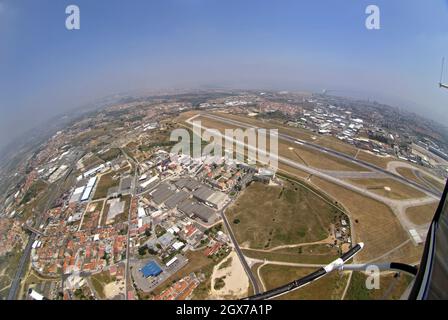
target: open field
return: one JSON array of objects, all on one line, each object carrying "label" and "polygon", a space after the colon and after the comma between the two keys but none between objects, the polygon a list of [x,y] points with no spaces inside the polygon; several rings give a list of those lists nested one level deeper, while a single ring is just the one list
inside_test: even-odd
[{"label": "open field", "polygon": [[211,287],[212,297],[215,298],[224,298],[235,299],[247,297],[249,286],[249,280],[241,263],[235,251],[232,251],[226,259],[225,259],[219,264],[214,267],[212,275],[212,280],[213,286]]},{"label": "open field", "polygon": [[360,151],[357,156],[357,160],[362,160],[370,163],[382,168],[386,169],[387,167],[387,163],[391,161],[397,161],[397,159],[390,156],[378,156],[363,150],[360,150]]},{"label": "open field", "polygon": [[347,143],[345,143],[336,138],[332,136],[319,136],[314,142],[313,140],[314,143],[327,148],[346,154],[353,157],[358,153],[358,149],[354,146]]},{"label": "open field", "polygon": [[[384,196],[393,199],[400,200],[416,198],[425,197],[424,193],[412,187],[406,185],[400,182],[390,178],[386,178],[382,179],[346,179],[350,182],[366,188],[367,189],[382,196]],[[390,191],[389,191],[384,188],[390,188]]]},{"label": "open field", "polygon": [[245,190],[231,207],[227,210],[226,214],[231,224],[238,242],[244,246],[257,249],[266,249],[282,245],[319,241],[328,237],[331,224],[337,210],[315,195],[298,184],[285,181],[283,186],[270,186],[259,183],[253,183]]},{"label": "open field", "polygon": [[415,246],[413,242],[409,238],[409,240],[396,249],[394,251],[384,255],[380,258],[370,262],[382,262],[386,261],[391,262],[396,262],[396,261],[409,264],[415,264],[420,262],[422,256],[423,250],[423,244],[421,245]]},{"label": "open field", "polygon": [[[347,274],[336,272],[334,272],[304,287],[279,297],[276,299],[283,300],[295,300],[304,299],[308,300],[327,299],[331,299],[336,300],[341,299],[347,280]],[[272,289],[280,286],[302,277],[316,270],[315,269],[276,265],[272,265],[268,264],[261,267],[260,274],[267,289]]]},{"label": "open field", "polygon": [[415,175],[412,169],[405,167],[399,167],[397,168],[396,169],[397,173],[406,178],[417,183],[421,183],[421,179],[420,181]]},{"label": "open field", "polygon": [[119,148],[112,148],[102,154],[98,155],[99,158],[105,162],[111,161],[112,160],[116,158],[120,155],[122,154]]},{"label": "open field", "polygon": [[21,255],[21,249],[15,248],[14,250],[8,253],[0,258],[0,300],[5,299],[8,295],[8,294],[12,279],[13,279],[18,266]]},{"label": "open field", "polygon": [[338,250],[337,248],[322,244],[315,245],[309,245],[301,247],[289,248],[284,248],[270,252],[250,250],[243,250],[245,256],[252,258],[263,260],[288,262],[297,263],[322,264],[328,263],[334,260],[338,257]]},{"label": "open field", "polygon": [[384,204],[366,197],[337,185],[316,177],[311,177],[311,183],[329,195],[344,207],[347,211],[353,224],[353,228],[352,232],[355,236],[354,242],[364,242],[366,247],[357,255],[355,259],[360,262],[370,260],[376,258],[393,249],[405,241],[409,239],[409,237],[402,227],[398,220],[389,207]]},{"label": "open field", "polygon": [[93,200],[101,199],[106,197],[109,189],[110,188],[114,187],[119,185],[119,179],[113,179],[113,178],[116,174],[115,172],[111,172],[101,176],[97,184]]},{"label": "open field", "polygon": [[438,206],[438,203],[431,203],[433,204],[423,205],[424,206],[411,207],[406,210],[406,214],[410,220],[412,222],[416,224],[423,224],[431,222],[435,214],[436,210]]},{"label": "open field", "polygon": [[423,173],[421,178],[427,183],[428,183],[438,189],[438,190],[443,191],[445,187],[446,186],[428,175],[424,174]]},{"label": "open field", "polygon": [[441,191],[443,191],[445,186],[443,184],[426,174],[421,171],[421,178],[417,177],[412,169],[407,167],[399,167],[395,169],[400,175],[406,178],[422,185],[428,184]]},{"label": "open field", "polygon": [[[279,155],[301,163],[310,166],[321,169],[328,170],[351,171],[355,170],[364,171],[368,171],[368,170],[353,163],[309,148],[280,139],[278,140],[278,149]],[[216,129],[223,133],[225,132],[225,129],[236,129],[241,127],[229,124],[216,120],[204,117],[199,117],[194,120],[200,120],[203,127]],[[266,144],[269,151],[269,137],[267,137]]]},{"label": "open field", "polygon": [[353,272],[350,284],[344,300],[398,300],[404,292],[412,280],[411,276],[402,273],[399,277],[395,277],[395,273],[381,273],[380,280],[380,289],[366,289],[366,280],[367,276],[361,272]]},{"label": "open field", "polygon": [[102,299],[106,299],[105,286],[115,280],[110,275],[109,271],[105,271],[95,274],[90,277],[91,282],[96,292],[99,296]]},{"label": "open field", "polygon": [[297,177],[303,180],[307,179],[310,175],[310,174],[306,172],[301,170],[282,163],[279,163],[279,166],[278,171]]}]

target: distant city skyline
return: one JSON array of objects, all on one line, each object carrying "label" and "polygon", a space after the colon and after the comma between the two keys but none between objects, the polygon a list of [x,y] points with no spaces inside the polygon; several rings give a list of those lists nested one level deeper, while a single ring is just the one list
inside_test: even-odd
[{"label": "distant city skyline", "polygon": [[[83,105],[104,96],[120,92],[177,88],[201,88],[209,85],[248,89],[266,89],[319,92],[323,89],[334,90],[334,94],[374,100],[414,112],[443,124],[447,122],[446,107],[448,92],[438,89],[442,55],[448,56],[448,1],[436,0],[429,3],[418,1],[281,1],[207,1],[203,0],[135,1],[124,3],[120,1],[52,1],[0,0],[0,112],[0,148],[25,131],[41,124],[53,116]],[[79,5],[81,12],[81,30],[69,31],[65,28],[65,8],[70,4]],[[365,26],[365,7],[375,3],[381,10],[381,30],[367,30]]]}]

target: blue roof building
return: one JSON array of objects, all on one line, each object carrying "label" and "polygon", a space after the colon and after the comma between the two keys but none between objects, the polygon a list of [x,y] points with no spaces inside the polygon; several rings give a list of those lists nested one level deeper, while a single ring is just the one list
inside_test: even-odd
[{"label": "blue roof building", "polygon": [[160,267],[156,262],[152,260],[152,261],[149,262],[140,270],[145,278],[150,277],[155,277],[162,273],[162,269]]}]

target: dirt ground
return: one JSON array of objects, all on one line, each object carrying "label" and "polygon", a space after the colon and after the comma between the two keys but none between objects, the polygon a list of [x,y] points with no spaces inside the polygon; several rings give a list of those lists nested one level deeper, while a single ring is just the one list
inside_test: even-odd
[{"label": "dirt ground", "polygon": [[428,205],[427,205],[408,208],[406,211],[406,214],[411,221],[412,222],[416,224],[424,224],[430,222],[433,218],[438,205],[438,203],[433,203]]},{"label": "dirt ground", "polygon": [[125,284],[124,281],[116,281],[108,283],[104,287],[104,292],[107,300],[108,299],[112,299],[116,296],[120,294],[124,293],[124,288]]},{"label": "dirt ground", "polygon": [[[211,298],[216,299],[222,299],[232,297],[233,299],[237,299],[245,297],[248,295],[249,285],[249,280],[243,267],[235,251],[232,251],[227,258],[222,261],[214,267],[212,275]],[[223,278],[224,276],[224,287],[217,290],[214,287],[216,279]],[[220,269],[220,266],[226,263],[230,258],[231,260],[230,265]]]}]

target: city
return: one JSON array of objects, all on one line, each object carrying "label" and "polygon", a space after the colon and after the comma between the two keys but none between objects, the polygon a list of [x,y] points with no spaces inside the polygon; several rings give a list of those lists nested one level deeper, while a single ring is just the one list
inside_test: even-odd
[{"label": "city", "polygon": [[[340,196],[324,196],[319,192],[309,196],[304,188],[323,188],[325,180],[339,183],[372,199],[389,205],[398,218],[385,222],[404,230],[401,243],[383,234],[363,234],[365,228],[374,229],[374,225],[354,227],[363,241],[377,247],[366,249],[361,260],[390,255],[401,262],[413,262],[420,254],[432,211],[443,188],[443,180],[448,175],[444,140],[437,137],[441,134],[423,120],[412,126],[403,125],[396,130],[386,130],[391,125],[381,115],[386,106],[364,102],[377,112],[358,113],[351,100],[321,94],[304,96],[286,92],[238,92],[231,96],[205,93],[193,95],[204,102],[191,103],[176,96],[160,99],[155,96],[142,101],[114,105],[87,116],[55,134],[25,163],[20,164],[13,177],[21,175],[23,183],[8,190],[2,206],[2,253],[17,263],[22,249],[29,251],[30,267],[22,269],[23,279],[13,291],[17,298],[78,299],[153,299],[157,300],[242,298],[266,288],[259,267],[266,265],[278,272],[270,261],[316,266],[349,249],[353,242],[352,225],[360,223]],[[262,122],[265,128],[279,127],[279,169],[277,173],[247,158],[246,163],[226,156],[210,163],[203,157],[195,158],[190,154],[175,155],[169,152],[176,141],[170,141],[170,130],[183,127],[190,129],[193,119],[201,119],[203,126],[217,129],[250,126]],[[252,212],[235,208],[249,205],[256,194],[264,194],[263,202],[278,188],[304,198],[319,196],[305,211],[319,208],[319,226],[310,218],[296,222],[299,233],[271,229],[266,237],[268,222],[261,226],[248,220]],[[291,223],[290,209],[286,205],[278,218]],[[360,161],[356,163],[327,153],[336,152]],[[322,148],[320,158],[309,142]],[[347,283],[347,275],[343,274],[335,281]],[[57,198],[49,197],[49,190],[57,190]],[[252,235],[250,228],[262,228]],[[303,246],[294,244],[307,239]],[[417,214],[413,208],[425,209]]]}]

